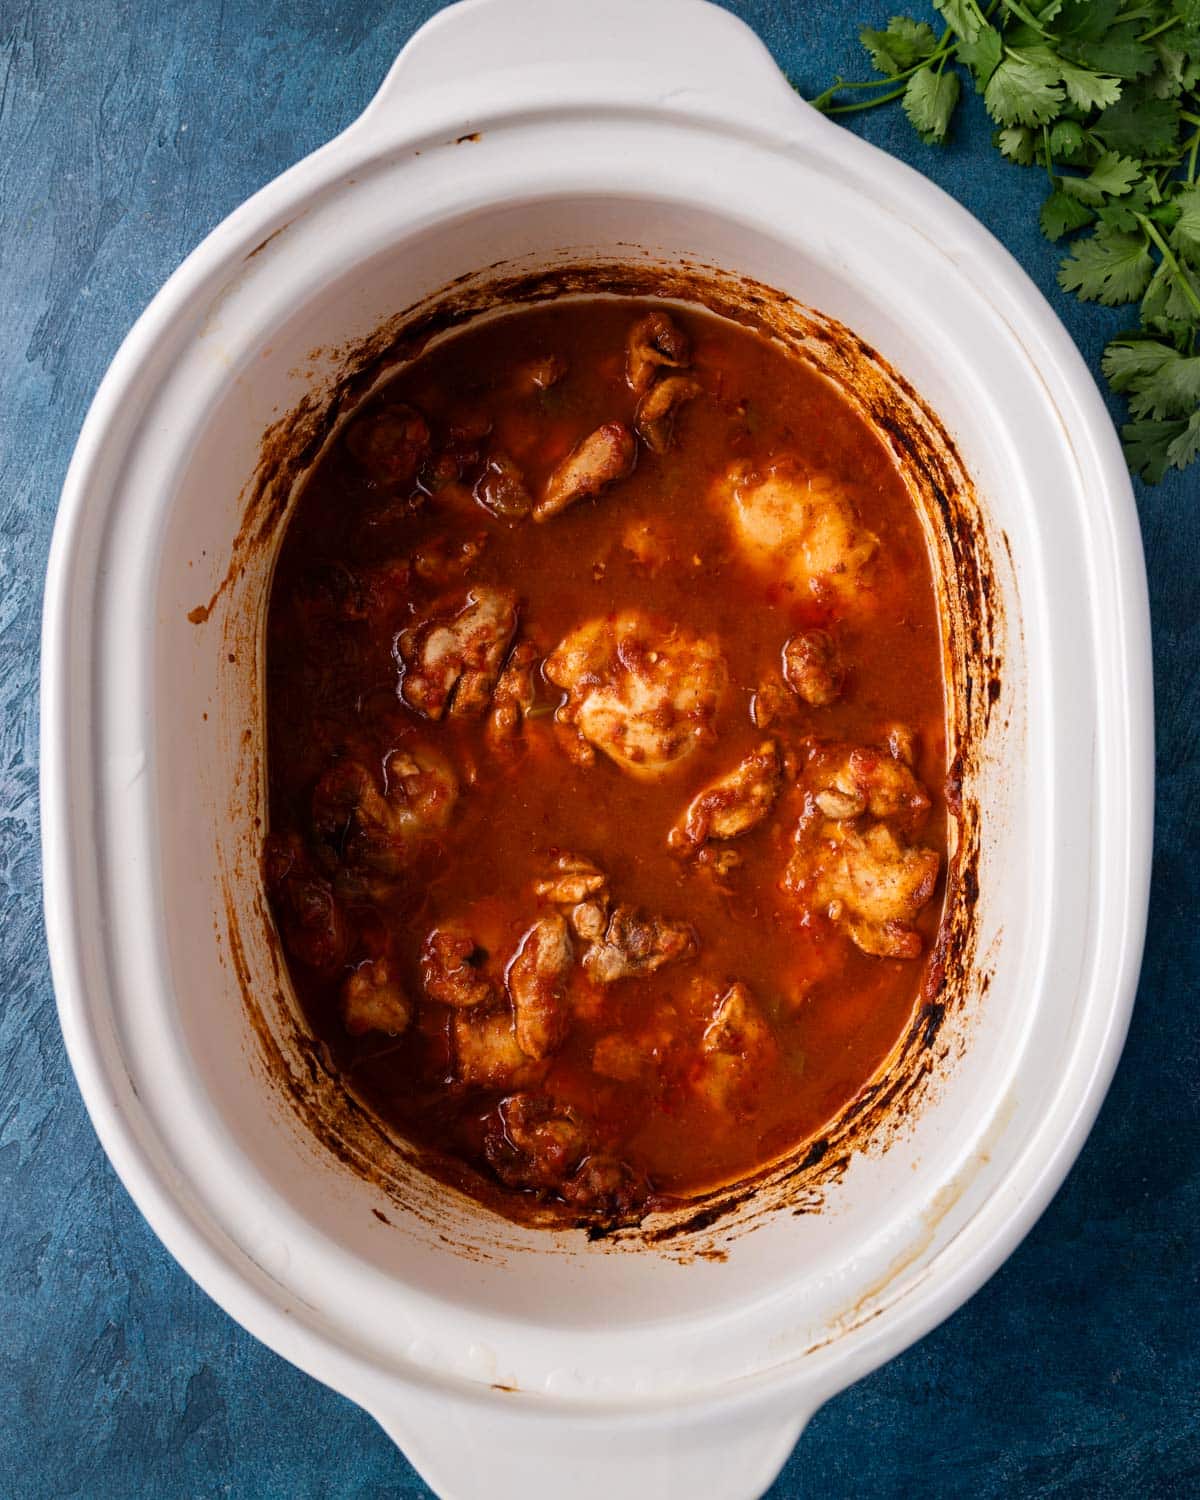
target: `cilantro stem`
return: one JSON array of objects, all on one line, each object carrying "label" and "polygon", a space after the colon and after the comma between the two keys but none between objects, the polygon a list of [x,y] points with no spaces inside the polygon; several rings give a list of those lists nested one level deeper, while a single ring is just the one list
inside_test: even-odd
[{"label": "cilantro stem", "polygon": [[1180,119],[1196,126],[1200,126],[1200,116],[1195,115],[1187,111],[1181,110],[1179,116]]},{"label": "cilantro stem", "polygon": [[858,103],[821,106],[821,112],[829,116],[844,114],[867,110],[902,97],[906,90],[904,86],[883,94]]},{"label": "cilantro stem", "polygon": [[1180,146],[1178,157],[1159,163],[1169,174],[1185,163],[1189,152],[1194,152],[1200,141],[1200,129],[1194,131]]},{"label": "cilantro stem", "polygon": [[907,79],[920,70],[938,60],[944,61],[953,49],[953,40],[949,33],[945,33],[934,52],[907,68],[895,74],[867,80],[849,81],[838,77],[831,86],[810,101],[813,107],[824,113],[848,112],[858,109],[864,109],[897,97],[895,90],[883,96],[857,105],[830,106],[830,102],[842,91],[883,88]]},{"label": "cilantro stem", "polygon": [[1176,15],[1137,37],[1138,42],[1143,43],[1163,34],[1181,23],[1183,17]]},{"label": "cilantro stem", "polygon": [[1134,217],[1148,236],[1159,250],[1164,260],[1187,299],[1193,307],[1196,317],[1200,320],[1200,298],[1187,275],[1152,221],[1145,215],[1135,212]]},{"label": "cilantro stem", "polygon": [[852,82],[848,82],[837,76],[832,84],[820,94],[809,101],[818,111],[824,112],[828,102],[832,100],[837,94],[846,89],[859,89],[883,85],[884,79]]},{"label": "cilantro stem", "polygon": [[1052,191],[1056,188],[1058,180],[1054,170],[1050,144],[1050,131],[1048,125],[1044,124],[1041,128],[1042,134],[1043,160]]}]

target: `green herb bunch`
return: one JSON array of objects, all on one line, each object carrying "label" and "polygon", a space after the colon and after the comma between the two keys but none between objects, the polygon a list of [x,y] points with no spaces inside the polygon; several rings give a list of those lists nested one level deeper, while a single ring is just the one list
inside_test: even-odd
[{"label": "green herb bunch", "polygon": [[1132,419],[1121,430],[1130,467],[1153,483],[1200,458],[1200,184],[1196,179],[1200,138],[1200,0],[991,0],[932,0],[943,24],[939,34],[927,23],[897,15],[884,30],[864,28],[859,37],[879,76],[859,83],[838,79],[812,102],[826,114],[841,115],[897,100],[926,144],[944,143],[959,97],[964,69],[998,127],[993,142],[1010,162],[1043,167],[1050,184],[1039,222],[1051,241],[1071,240],[1058,275],[1060,286],[1084,299],[1110,305],[1140,303],[1140,327],[1108,343],[1101,363],[1110,386],[1127,398]]}]

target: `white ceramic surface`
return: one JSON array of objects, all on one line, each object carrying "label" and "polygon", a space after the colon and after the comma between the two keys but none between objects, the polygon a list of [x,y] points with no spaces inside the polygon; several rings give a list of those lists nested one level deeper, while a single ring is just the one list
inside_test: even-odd
[{"label": "white ceramic surface", "polygon": [[[921,177],[824,121],[796,98],[756,38],[728,13],[694,0],[470,0],[438,15],[405,49],[370,108],[348,131],[240,207],[182,266],[132,330],[96,397],[66,481],[46,586],[42,786],[47,928],[64,1035],[87,1106],[115,1167],[170,1252],[236,1319],[282,1354],[373,1412],[445,1500],[702,1496],[746,1500],[768,1486],[813,1409],[949,1315],[996,1267],[1040,1214],[1082,1144],[1121,1050],[1142,947],[1153,809],[1149,644],[1144,572],[1130,485],[1102,400],[1066,333],[1021,270],[975,221]],[[777,1219],[732,1244],[724,1264],[591,1247],[578,1235],[509,1230],[492,1255],[468,1261],[320,1151],[263,1087],[225,934],[221,876],[249,835],[222,814],[243,764],[219,617],[260,615],[266,574],[238,580],[205,627],[185,617],[223,578],[263,429],[323,373],[308,352],[361,334],[454,276],[502,260],[541,265],[565,254],[618,258],[630,243],[668,260],[686,254],[762,280],[846,322],[884,353],[947,422],[986,502],[1009,624],[1003,703],[983,776],[988,822],[979,923],[995,979],[975,1008],[968,1050],[905,1137],[882,1156],[858,1159],[821,1214]],[[481,1246],[491,1232],[452,1207]],[[252,924],[252,892],[236,895]]]}]

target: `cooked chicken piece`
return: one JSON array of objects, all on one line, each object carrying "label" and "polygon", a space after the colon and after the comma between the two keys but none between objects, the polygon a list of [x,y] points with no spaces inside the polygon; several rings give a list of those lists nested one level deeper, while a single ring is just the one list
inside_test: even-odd
[{"label": "cooked chicken piece", "polygon": [[560,1189],[584,1154],[588,1144],[584,1128],[573,1110],[545,1096],[522,1093],[506,1098],[499,1107],[499,1128],[492,1130],[485,1139],[485,1156],[500,1179],[513,1188]]},{"label": "cooked chicken piece", "polygon": [[643,395],[654,381],[661,368],[679,369],[690,363],[690,342],[686,334],[665,312],[655,310],[636,322],[631,329],[627,341],[626,375],[628,383],[636,394]]},{"label": "cooked chicken piece", "polygon": [[785,887],[812,908],[826,910],[830,918],[842,925],[862,952],[881,957],[914,958],[922,952],[921,935],[910,925],[933,896],[940,864],[938,853],[925,847],[903,845],[885,823],[870,824],[864,832],[841,822],[828,822],[815,834],[802,832],[785,874]]},{"label": "cooked chicken piece", "polygon": [[425,465],[421,473],[421,492],[453,501],[465,497],[466,492],[461,482],[466,471],[477,467],[480,457],[474,453],[448,449],[432,457]]},{"label": "cooked chicken piece", "polygon": [[910,727],[900,724],[892,724],[886,735],[889,754],[895,759],[911,767],[915,765],[916,743],[916,736]]},{"label": "cooked chicken piece", "polygon": [[510,590],[478,585],[442,603],[424,623],[403,633],[398,642],[403,668],[400,694],[409,707],[436,721],[448,711],[453,717],[482,713],[489,701],[516,626],[516,595]]},{"label": "cooked chicken piece", "polygon": [[606,422],[588,435],[554,468],[546,482],[542,496],[533,509],[533,519],[537,522],[548,520],[579,500],[596,496],[606,487],[630,474],[637,458],[635,438],[621,422]]},{"label": "cooked chicken piece", "polygon": [[655,777],[683,759],[709,733],[726,683],[726,669],[717,643],[634,609],[587,622],[565,638],[543,666],[548,679],[569,693],[568,703],[558,711],[559,721],[574,725],[584,738],[634,776]]},{"label": "cooked chicken piece", "polygon": [[684,404],[701,394],[702,386],[690,376],[674,375],[657,380],[644,394],[638,404],[635,420],[635,426],[639,436],[655,454],[668,452],[672,442],[676,418],[679,410]]},{"label": "cooked chicken piece", "polygon": [[496,684],[492,697],[492,708],[487,727],[487,737],[494,747],[511,742],[521,726],[522,720],[532,707],[536,696],[535,674],[540,654],[533,641],[521,640],[515,645]]},{"label": "cooked chicken piece", "polygon": [[518,1044],[527,1055],[536,1059],[545,1058],[557,1049],[565,1038],[570,1022],[566,985],[573,965],[574,952],[566,921],[560,914],[554,913],[541,918],[526,934],[506,973],[506,981],[514,1012]]},{"label": "cooked chicken piece", "polygon": [[743,856],[738,851],[727,848],[717,849],[707,846],[697,853],[697,863],[719,881],[726,879],[743,864]]},{"label": "cooked chicken piece", "polygon": [[573,906],[603,891],[607,883],[607,875],[585,857],[571,854],[562,854],[557,858],[553,875],[535,883],[535,893],[540,898],[556,904]]},{"label": "cooked chicken piece", "polygon": [[789,639],[783,648],[784,678],[799,698],[813,707],[827,706],[841,696],[844,680],[844,670],[834,640],[825,630],[814,629],[801,632]]},{"label": "cooked chicken piece", "polygon": [[650,1019],[648,1025],[634,1036],[621,1031],[600,1037],[593,1045],[592,1070],[598,1075],[621,1082],[634,1082],[646,1078],[659,1070],[676,1037],[677,1029],[672,1011],[660,1007]]},{"label": "cooked chicken piece", "polygon": [[312,816],[315,835],[330,864],[390,878],[398,874],[424,840],[447,825],[458,795],[457,777],[447,759],[431,747],[418,744],[396,749],[387,758],[385,790],[381,792],[371,772],[350,757],[336,762],[321,776],[312,794]]},{"label": "cooked chicken piece", "polygon": [[289,953],[300,962],[320,973],[335,973],[344,960],[348,939],[345,921],[329,880],[317,873],[298,836],[270,834],[265,843],[263,864],[264,882],[273,899],[283,942]]},{"label": "cooked chicken piece", "polygon": [[514,372],[513,387],[519,394],[531,394],[551,388],[567,375],[568,363],[558,354],[550,354],[545,356],[527,361],[517,366]]},{"label": "cooked chicken piece", "polygon": [[768,740],[747,756],[731,771],[711,782],[693,798],[683,817],[668,834],[670,847],[695,850],[711,839],[731,839],[741,836],[760,824],[770,813],[782,784],[782,770],[778,748],[774,741]]},{"label": "cooked chicken piece", "polygon": [[421,953],[421,970],[424,989],[430,999],[458,1009],[475,1007],[495,997],[498,989],[482,967],[486,956],[474,938],[460,924],[453,923],[434,929],[428,936]]},{"label": "cooked chicken piece", "polygon": [[493,421],[484,411],[459,411],[448,424],[444,445],[425,464],[419,476],[421,489],[439,497],[440,501],[451,504],[464,501],[464,510],[471,499],[470,488],[461,482],[477,473],[485,458]]},{"label": "cooked chicken piece", "polygon": [[428,425],[420,413],[404,404],[384,405],[354,420],[347,429],[345,443],[353,458],[379,482],[392,488],[403,488],[411,485],[430,451],[430,433]]},{"label": "cooked chicken piece", "polygon": [[481,1088],[501,1090],[534,1088],[544,1077],[549,1064],[529,1058],[518,1045],[512,1014],[506,1009],[497,1011],[457,1010],[452,1013],[452,1036],[454,1045],[456,1077],[463,1083]]},{"label": "cooked chicken piece", "polygon": [[563,752],[572,763],[585,770],[594,766],[596,759],[596,753],[570,721],[563,718],[561,708],[553,720],[553,732]]},{"label": "cooked chicken piece", "polygon": [[748,987],[740,981],[735,983],[717,1000],[712,1019],[705,1030],[701,1046],[702,1061],[693,1080],[695,1088],[714,1106],[726,1108],[742,1099],[752,1087],[757,1074],[772,1064],[777,1050],[774,1036],[758,1008]]},{"label": "cooked chicken piece", "polygon": [[486,535],[482,534],[454,545],[445,537],[433,538],[426,542],[413,554],[412,568],[422,580],[439,585],[448,584],[463,576],[478,559],[486,545]]},{"label": "cooked chicken piece", "polygon": [[629,905],[619,905],[612,911],[603,934],[584,954],[583,962],[586,973],[595,982],[605,984],[629,977],[637,977],[653,973],[667,964],[692,958],[697,950],[696,934],[689,924],[651,916]]},{"label": "cooked chicken piece", "polygon": [[447,826],[458,796],[458,782],[452,763],[442,753],[425,744],[416,743],[403,746],[391,752],[385,761],[386,795],[396,830],[413,840],[441,829]]},{"label": "cooked chicken piece", "polygon": [[460,718],[480,718],[486,713],[492,701],[494,688],[498,679],[485,672],[467,672],[461,677],[450,708],[450,716]]},{"label": "cooked chicken piece", "polygon": [[877,550],[878,538],[862,526],[851,498],[826,477],[801,475],[781,465],[760,473],[743,464],[733,468],[719,486],[718,501],[729,517],[736,541],[750,561],[776,575],[783,571],[796,585],[820,596],[831,592],[849,600],[861,588],[863,572]]},{"label": "cooked chicken piece", "polygon": [[394,875],[404,866],[411,852],[408,841],[395,829],[390,806],[368,769],[357,760],[339,759],[322,774],[313,790],[311,807],[313,827],[318,848],[325,862],[332,866],[340,864],[354,870],[363,869],[382,875]]},{"label": "cooked chicken piece", "polygon": [[591,1216],[605,1222],[635,1222],[640,1218],[649,1195],[649,1184],[627,1164],[609,1156],[594,1155],[587,1157],[575,1173],[559,1190],[562,1197]]},{"label": "cooked chicken piece", "polygon": [[661,521],[653,518],[631,521],[622,534],[621,547],[632,557],[635,562],[653,574],[677,560],[678,551],[675,538]]},{"label": "cooked chicken piece", "polygon": [[760,682],[750,699],[750,718],[755,727],[761,730],[770,728],[783,720],[794,718],[796,713],[795,700],[781,678],[769,677]]},{"label": "cooked chicken piece", "polygon": [[608,900],[606,895],[600,898],[584,901],[574,906],[569,914],[570,925],[577,937],[586,942],[595,943],[603,937],[608,921]]},{"label": "cooked chicken piece", "polygon": [[381,958],[361,963],[347,978],[341,987],[340,1005],[343,1022],[348,1033],[357,1037],[373,1030],[399,1036],[407,1029],[412,1019],[413,1008],[386,959]]},{"label": "cooked chicken piece", "polygon": [[821,772],[814,799],[817,806],[827,818],[845,820],[859,817],[866,813],[877,819],[892,819],[907,827],[916,827],[931,805],[928,794],[907,765],[881,749],[856,747],[851,749],[833,766]]},{"label": "cooked chicken piece", "polygon": [[512,459],[502,452],[493,452],[489,457],[483,473],[475,484],[474,495],[477,503],[499,520],[515,523],[528,517],[533,507],[533,501],[522,472]]}]

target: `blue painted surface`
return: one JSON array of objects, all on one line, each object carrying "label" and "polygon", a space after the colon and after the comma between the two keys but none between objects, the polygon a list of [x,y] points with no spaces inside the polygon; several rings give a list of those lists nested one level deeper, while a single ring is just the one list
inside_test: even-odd
[{"label": "blue painted surface", "polygon": [[[59,487],[79,425],[98,380],[134,317],[196,241],[251,192],[336,132],[360,111],[408,34],[439,6],[407,0],[0,0],[0,973],[0,1497],[250,1497],[254,1500],[425,1496],[428,1492],[369,1418],[256,1344],[187,1280],[154,1239],[102,1157],[67,1067],[53,1007],[40,915],[36,785],[36,691],[40,590]],[[1159,826],[1148,952],[1128,1049],[1100,1122],[1062,1192],[1019,1251],[966,1308],[905,1355],[829,1404],[815,1419],[771,1497],[1183,1496],[1200,1494],[1200,1123],[1197,904],[1199,470],[1137,495],[1147,549],[1156,642]],[[1055,253],[1036,232],[1039,175],[998,164],[983,113],[973,99],[952,146],[940,153],[921,147],[897,112],[861,117],[856,127],[951,190],[1008,245],[1052,299],[1092,364],[1124,316],[1069,301],[1054,288]],[[757,26],[783,67],[812,93],[837,69],[861,76],[855,22],[884,23],[887,0],[748,0],[730,7]]]}]

